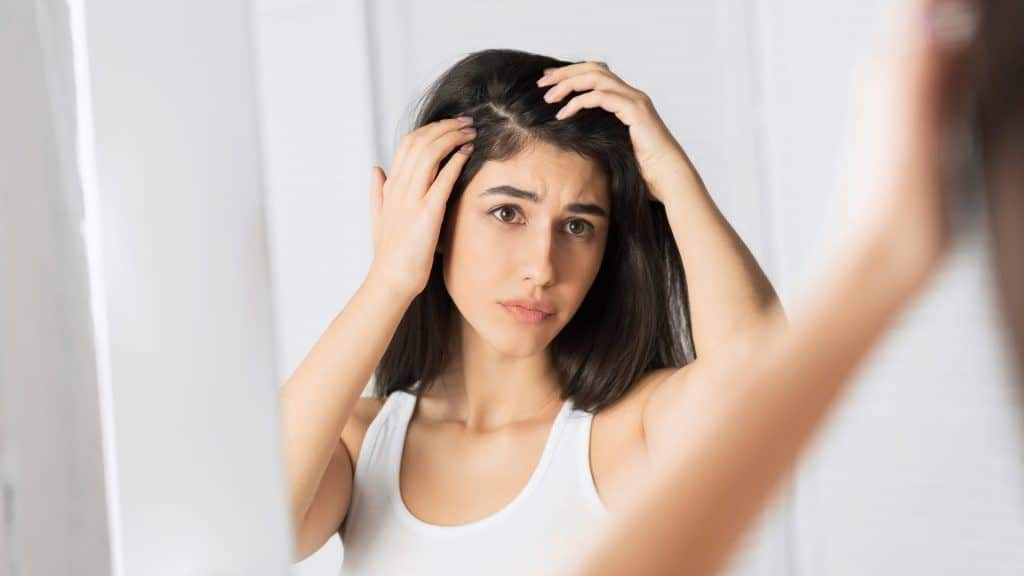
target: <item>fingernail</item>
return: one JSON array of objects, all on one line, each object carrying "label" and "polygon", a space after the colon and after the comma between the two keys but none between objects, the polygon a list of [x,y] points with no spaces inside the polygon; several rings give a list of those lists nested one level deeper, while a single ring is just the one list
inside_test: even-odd
[{"label": "fingernail", "polygon": [[537,85],[539,86],[543,86],[543,85],[551,80],[551,77],[546,74],[539,79],[538,78]]},{"label": "fingernail", "polygon": [[556,114],[556,119],[563,119],[568,113],[567,108],[565,107],[561,107]]},{"label": "fingernail", "polygon": [[473,123],[473,118],[469,116],[461,116],[456,119],[458,120],[463,124],[467,126],[472,125]]},{"label": "fingernail", "polygon": [[460,146],[459,151],[464,153],[468,153],[472,151],[473,147],[473,143],[467,143]]},{"label": "fingernail", "polygon": [[956,48],[969,42],[976,32],[978,21],[976,10],[968,3],[961,0],[941,0],[932,4],[927,10],[926,16],[928,29],[932,37],[937,43],[952,48]]},{"label": "fingernail", "polygon": [[467,134],[474,134],[476,133],[476,129],[474,127],[470,126],[465,126],[467,127],[460,128],[460,131]]}]

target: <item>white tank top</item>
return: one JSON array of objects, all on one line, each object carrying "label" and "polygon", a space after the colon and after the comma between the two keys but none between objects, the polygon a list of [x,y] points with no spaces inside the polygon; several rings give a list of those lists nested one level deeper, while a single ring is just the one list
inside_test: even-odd
[{"label": "white tank top", "polygon": [[399,472],[408,424],[418,399],[413,393],[398,391],[391,394],[367,430],[356,465],[350,507],[342,528],[343,558],[341,576],[440,575],[541,575],[582,555],[596,530],[605,523],[607,512],[596,491],[588,461],[592,413],[574,409],[570,400],[565,401],[553,424],[540,460],[523,489],[504,508],[481,520],[455,526],[439,526],[422,521],[409,511],[399,493]]}]

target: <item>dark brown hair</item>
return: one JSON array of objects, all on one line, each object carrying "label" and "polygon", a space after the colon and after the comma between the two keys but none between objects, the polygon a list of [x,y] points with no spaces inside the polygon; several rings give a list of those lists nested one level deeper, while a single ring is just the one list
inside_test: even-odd
[{"label": "dark brown hair", "polygon": [[1008,328],[1017,363],[1018,373],[1024,385],[1024,235],[1024,31],[1024,3],[1020,0],[983,0],[976,3],[980,10],[981,22],[976,44],[975,77],[976,96],[974,113],[985,163],[985,186],[993,245],[997,292],[1003,320]]}]

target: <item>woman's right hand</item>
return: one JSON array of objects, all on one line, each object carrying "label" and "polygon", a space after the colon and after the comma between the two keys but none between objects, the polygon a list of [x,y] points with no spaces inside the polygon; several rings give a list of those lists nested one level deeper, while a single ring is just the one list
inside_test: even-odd
[{"label": "woman's right hand", "polygon": [[[476,134],[469,116],[440,120],[420,127],[403,137],[397,150],[389,178],[380,167],[374,165],[370,204],[374,254],[370,275],[385,282],[391,289],[411,300],[424,289],[429,278],[447,201],[455,182],[472,151],[472,142]],[[456,148],[460,148],[438,172],[439,162]]]}]

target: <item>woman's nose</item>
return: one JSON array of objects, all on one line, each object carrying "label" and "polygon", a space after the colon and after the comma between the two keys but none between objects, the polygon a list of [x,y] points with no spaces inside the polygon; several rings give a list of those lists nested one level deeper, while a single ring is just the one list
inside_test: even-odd
[{"label": "woman's nose", "polygon": [[553,283],[555,274],[552,233],[550,229],[545,229],[531,236],[528,246],[523,247],[527,254],[523,254],[523,280],[530,280],[543,286]]}]

